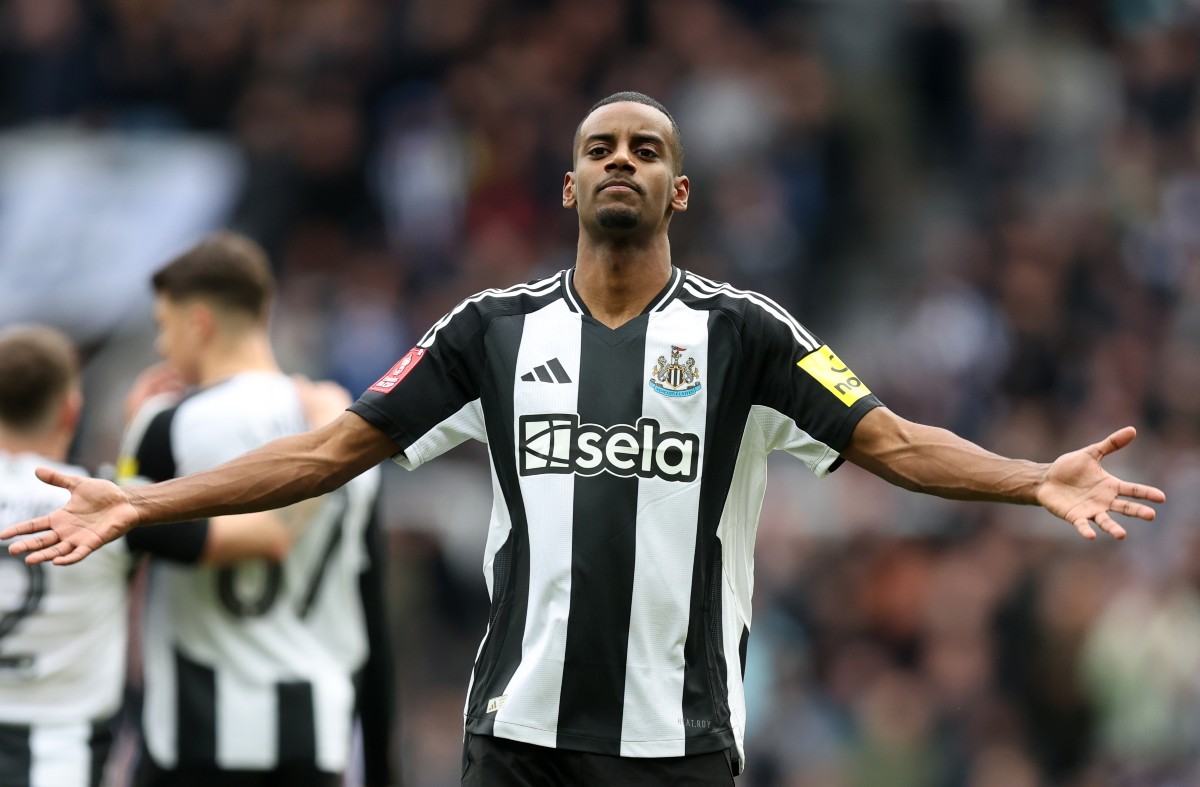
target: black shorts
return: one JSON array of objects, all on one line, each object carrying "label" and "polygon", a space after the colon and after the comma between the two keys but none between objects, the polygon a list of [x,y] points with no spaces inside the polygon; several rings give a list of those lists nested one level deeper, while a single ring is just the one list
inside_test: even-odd
[{"label": "black shorts", "polygon": [[134,781],[135,787],[339,787],[342,783],[341,774],[326,772],[310,767],[286,767],[262,771],[226,770],[214,768],[165,769],[158,766],[143,750]]},{"label": "black shorts", "polygon": [[464,742],[462,785],[466,787],[640,787],[659,787],[667,784],[682,787],[733,787],[733,775],[728,755],[722,751],[688,756],[653,758],[624,757],[550,748],[484,735],[474,735],[467,733]]}]

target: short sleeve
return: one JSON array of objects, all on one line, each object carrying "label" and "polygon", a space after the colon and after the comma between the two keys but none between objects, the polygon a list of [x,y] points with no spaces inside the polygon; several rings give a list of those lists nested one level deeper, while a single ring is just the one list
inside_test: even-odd
[{"label": "short sleeve", "polygon": [[752,355],[756,381],[754,416],[768,450],[784,450],[805,462],[817,475],[824,475],[836,468],[857,424],[866,413],[882,404],[869,388],[829,346],[784,312],[761,309],[753,319],[747,319],[747,352]]},{"label": "short sleeve", "polygon": [[116,471],[116,483],[123,485],[136,485],[167,480],[176,477],[176,466],[174,452],[171,442],[172,423],[178,410],[176,403],[169,398],[158,397],[148,401],[138,412],[127,427],[122,439]]},{"label": "short sleeve", "polygon": [[[172,399],[158,398],[147,402],[130,423],[123,438],[117,465],[116,482],[124,486],[135,486],[168,480],[177,476],[175,454],[172,442],[172,425],[179,408]],[[130,551],[146,553],[178,563],[195,564],[202,559],[208,534],[209,520],[203,519],[133,529],[123,539]]]},{"label": "short sleeve", "polygon": [[468,439],[484,441],[486,437],[479,401],[485,362],[484,340],[485,322],[469,298],[436,323],[417,345],[410,350],[349,408],[389,436],[399,448],[394,461],[411,470]]}]

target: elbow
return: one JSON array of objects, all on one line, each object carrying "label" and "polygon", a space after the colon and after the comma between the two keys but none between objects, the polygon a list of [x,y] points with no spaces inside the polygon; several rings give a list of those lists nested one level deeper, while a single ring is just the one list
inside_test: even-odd
[{"label": "elbow", "polygon": [[924,492],[924,485],[921,481],[918,466],[921,460],[921,444],[916,425],[882,408],[867,413],[854,433],[845,455],[850,461],[891,484],[909,491]]}]

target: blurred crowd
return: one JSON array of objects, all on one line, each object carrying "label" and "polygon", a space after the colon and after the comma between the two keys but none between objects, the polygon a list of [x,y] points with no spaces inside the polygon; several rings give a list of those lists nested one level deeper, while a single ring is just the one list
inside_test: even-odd
[{"label": "blurred crowd", "polygon": [[[576,223],[559,194],[575,127],[593,101],[618,90],[641,90],[665,102],[683,130],[692,207],[672,222],[673,255],[679,266],[770,294],[826,341],[900,415],[948,427],[1000,453],[1044,460],[1134,423],[1139,440],[1112,461],[1119,473],[1166,489],[1158,521],[1133,527],[1127,543],[1087,543],[1037,509],[950,504],[905,494],[849,466],[818,483],[793,462],[776,463],[760,529],[754,625],[748,653],[748,787],[1131,787],[1200,784],[1200,127],[1200,4],[1192,0],[626,0],[8,0],[0,4],[0,133],[53,127],[143,140],[194,134],[230,145],[241,165],[224,225],[249,233],[268,247],[281,282],[273,328],[287,370],[335,378],[356,392],[371,384],[441,314],[470,292],[529,279],[573,264]],[[397,745],[411,786],[457,783],[463,694],[487,609],[479,568],[486,525],[487,468],[477,447],[414,473],[388,474],[389,521],[404,727]],[[88,341],[92,406],[78,457],[94,467],[114,457],[128,368],[151,360],[145,312]],[[38,259],[2,260],[10,280]]]}]

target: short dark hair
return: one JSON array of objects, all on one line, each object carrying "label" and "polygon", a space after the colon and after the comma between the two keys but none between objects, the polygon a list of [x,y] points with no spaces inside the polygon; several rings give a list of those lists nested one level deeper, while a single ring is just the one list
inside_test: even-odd
[{"label": "short dark hair", "polygon": [[591,114],[600,108],[614,103],[629,102],[642,104],[653,108],[663,113],[670,121],[673,137],[671,141],[672,154],[677,175],[682,173],[684,150],[681,131],[673,116],[662,103],[647,95],[636,91],[621,91],[608,96],[595,103],[587,112],[576,128],[573,144],[573,153],[577,149],[583,124]]},{"label": "short dark hair", "polygon": [[20,432],[34,431],[42,427],[59,400],[79,384],[80,366],[77,350],[69,338],[56,329],[39,325],[19,325],[0,331],[0,423],[6,428]]},{"label": "short dark hair", "polygon": [[151,279],[156,294],[178,301],[199,297],[220,307],[240,312],[256,318],[265,318],[274,289],[274,281],[266,252],[252,239],[234,232],[222,231],[211,235],[158,270]]}]

